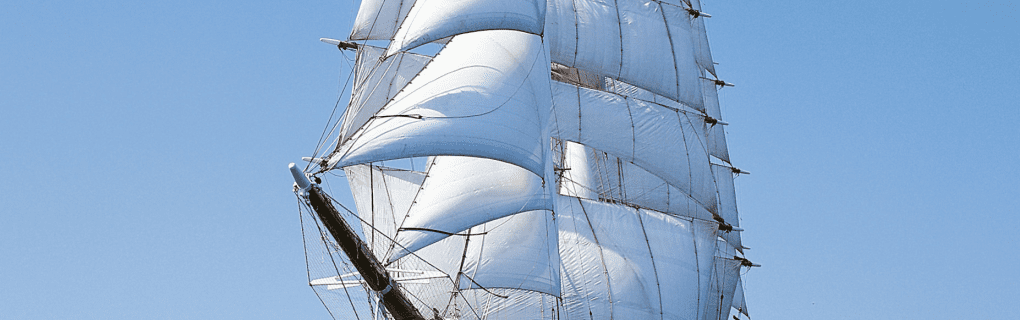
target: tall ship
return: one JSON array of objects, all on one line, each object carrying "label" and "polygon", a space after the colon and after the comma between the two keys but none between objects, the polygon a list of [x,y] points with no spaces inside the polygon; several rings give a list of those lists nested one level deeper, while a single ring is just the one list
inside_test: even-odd
[{"label": "tall ship", "polygon": [[706,14],[697,0],[362,0],[351,34],[346,40],[323,39],[353,58],[349,104],[329,120],[314,154],[290,166],[299,203],[310,286],[335,319],[749,319],[740,276],[755,265],[745,258],[733,182],[742,171],[731,164],[716,90],[733,85],[718,78],[705,31]]}]

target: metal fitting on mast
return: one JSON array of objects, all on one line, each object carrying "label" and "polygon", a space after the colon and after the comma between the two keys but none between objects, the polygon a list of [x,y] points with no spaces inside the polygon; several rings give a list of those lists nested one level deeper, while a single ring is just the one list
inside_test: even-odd
[{"label": "metal fitting on mast", "polygon": [[713,17],[710,14],[699,11],[689,7],[688,8],[684,8],[693,18],[704,17],[709,18]]},{"label": "metal fitting on mast", "polygon": [[320,38],[320,41],[337,46],[339,50],[344,50],[348,49],[353,50],[357,50],[359,45],[357,43],[349,41],[344,41],[328,38]]}]

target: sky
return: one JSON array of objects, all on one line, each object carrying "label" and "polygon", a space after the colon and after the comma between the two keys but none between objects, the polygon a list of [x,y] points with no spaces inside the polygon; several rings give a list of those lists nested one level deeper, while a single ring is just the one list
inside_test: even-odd
[{"label": "sky", "polygon": [[[310,154],[338,98],[349,66],[337,50],[316,40],[320,37],[343,38],[348,34],[358,1],[307,1],[297,5],[270,1],[7,1],[0,3],[0,319],[326,319],[330,316],[307,284],[299,218],[287,164]],[[751,173],[735,180],[747,257],[760,265],[743,276],[752,319],[1016,319],[1012,306],[1020,297],[1020,249],[1013,234],[1020,228],[1020,75],[1020,21],[1013,1],[788,1],[702,0],[719,77],[737,86],[719,91],[733,164]]]}]

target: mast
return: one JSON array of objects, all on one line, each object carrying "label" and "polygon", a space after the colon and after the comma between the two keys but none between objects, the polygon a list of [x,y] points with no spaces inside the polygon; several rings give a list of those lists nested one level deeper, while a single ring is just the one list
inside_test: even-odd
[{"label": "mast", "polygon": [[340,216],[338,212],[317,184],[312,184],[303,173],[292,162],[289,167],[301,195],[316,213],[338,245],[350,259],[355,268],[361,275],[367,285],[378,294],[381,302],[386,309],[396,320],[424,320],[424,318],[401,290],[398,284],[390,276],[382,263],[377,260],[368,247],[355,233],[351,228]]}]

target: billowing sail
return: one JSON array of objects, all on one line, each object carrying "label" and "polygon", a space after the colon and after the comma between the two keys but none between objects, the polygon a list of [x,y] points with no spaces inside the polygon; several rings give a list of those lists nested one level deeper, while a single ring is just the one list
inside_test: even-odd
[{"label": "billowing sail", "polygon": [[540,35],[544,27],[546,3],[542,0],[417,0],[394,35],[387,55],[413,48],[429,42],[464,33],[485,30],[515,30]]},{"label": "billowing sail", "polygon": [[444,238],[489,221],[523,212],[535,210],[552,210],[552,200],[540,177],[520,167],[494,160],[468,157],[435,157],[428,170],[428,175],[400,227],[396,237],[399,247],[389,260],[393,261],[403,256]]},{"label": "billowing sail", "polygon": [[381,60],[385,49],[369,46],[362,46],[358,52],[357,58],[360,63],[356,66],[354,88],[351,94],[351,101],[345,113],[340,129],[340,141],[346,141],[358,129],[365,125],[372,117],[406,86],[411,79],[419,73],[432,58],[427,56],[409,53],[403,53],[385,60]]},{"label": "billowing sail", "polygon": [[[502,288],[531,290],[560,297],[560,280],[559,253],[557,241],[557,227],[551,211],[538,210],[522,213],[490,222],[474,227],[470,230],[462,272],[464,277],[459,284],[461,290]],[[520,232],[526,229],[530,232]]]},{"label": "billowing sail", "polygon": [[391,38],[410,10],[414,0],[362,0],[361,5],[350,36],[351,40],[386,40]]},{"label": "billowing sail", "polygon": [[538,35],[542,34],[545,18],[546,2],[541,0],[363,0],[349,39],[356,40],[392,40],[387,56],[430,42],[456,35],[475,31],[490,30],[516,30]]},{"label": "billowing sail", "polygon": [[550,103],[549,84],[549,64],[539,36],[513,31],[483,31],[458,36],[416,77],[349,140],[339,147],[329,161],[330,167],[341,167],[377,161],[424,156],[443,155],[471,156],[498,160],[514,164],[529,170],[540,176],[544,174],[544,154],[548,143],[541,140]]}]

